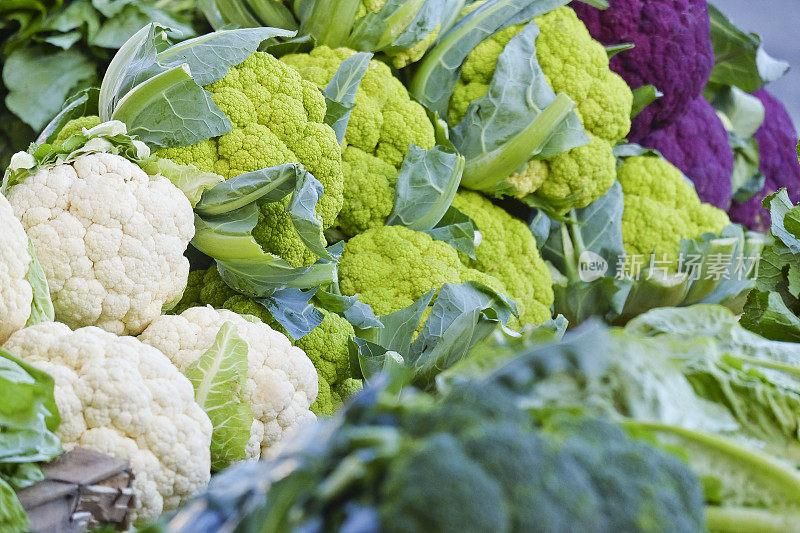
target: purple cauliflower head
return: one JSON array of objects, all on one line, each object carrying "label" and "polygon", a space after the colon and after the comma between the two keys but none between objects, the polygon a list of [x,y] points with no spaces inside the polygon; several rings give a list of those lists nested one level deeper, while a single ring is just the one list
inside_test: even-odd
[{"label": "purple cauliflower head", "polygon": [[571,6],[588,28],[593,38],[606,45],[633,43],[635,48],[615,55],[611,61],[611,68],[625,79],[632,89],[651,84],[658,88],[665,95],[648,106],[633,121],[631,135],[642,138],[651,131],[665,127],[679,119],[687,110],[689,103],[701,94],[708,80],[715,61],[710,35],[709,11],[705,0],[610,0],[610,8],[602,11],[581,2],[572,2]]},{"label": "purple cauliflower head", "polygon": [[762,232],[768,232],[771,222],[768,210],[761,208],[762,198],[782,188],[786,188],[793,203],[800,201],[800,164],[796,150],[798,134],[786,109],[778,100],[764,89],[753,93],[765,106],[765,119],[763,124],[754,136],[759,143],[760,161],[759,169],[765,176],[765,185],[761,192],[743,204],[734,204],[729,211],[731,220],[742,224],[750,229]]},{"label": "purple cauliflower head", "polygon": [[731,174],[734,162],[734,155],[729,143],[727,131],[712,105],[701,96],[691,102],[686,113],[674,123],[662,129],[654,131],[642,138],[630,139],[645,147],[657,150],[668,160],[692,180],[701,200],[724,210],[728,208],[732,194]]}]

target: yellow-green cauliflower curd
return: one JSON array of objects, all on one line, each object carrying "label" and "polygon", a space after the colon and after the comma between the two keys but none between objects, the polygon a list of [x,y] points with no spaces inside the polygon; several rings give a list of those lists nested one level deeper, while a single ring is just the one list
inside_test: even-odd
[{"label": "yellow-green cauliflower curd", "polygon": [[550,318],[554,297],[550,272],[539,254],[535,239],[527,225],[509,214],[478,193],[463,190],[458,192],[453,202],[453,206],[470,217],[481,233],[482,239],[476,250],[476,259],[472,259],[464,254],[459,254],[462,262],[467,266],[478,270],[499,280],[508,291],[506,295],[518,304],[520,315],[520,322],[539,324]]},{"label": "yellow-green cauliflower curd", "polygon": [[[347,236],[351,236],[376,226],[383,225],[392,211],[398,172],[412,144],[429,150],[435,146],[434,129],[423,107],[411,99],[402,83],[392,75],[391,69],[384,63],[373,59],[362,80],[355,99],[355,107],[351,113],[343,147],[344,203],[337,224]],[[356,53],[346,48],[332,49],[323,45],[306,54],[295,54],[284,56],[282,61],[296,69],[303,78],[323,88],[330,82],[342,61]]]},{"label": "yellow-green cauliflower curd", "polygon": [[661,157],[645,155],[625,159],[619,169],[618,178],[624,193],[624,211],[622,221],[623,246],[629,256],[639,256],[646,261],[654,251],[658,260],[664,259],[676,262],[680,251],[681,239],[695,239],[706,233],[718,234],[731,222],[725,212],[711,205],[700,201],[694,188],[678,169]]},{"label": "yellow-green cauliflower curd", "polygon": [[445,283],[458,284],[470,281],[480,282],[505,295],[511,297],[505,286],[498,279],[463,265],[459,259],[458,252],[448,244],[434,239],[425,233],[419,232],[400,226],[381,226],[366,231],[347,242],[340,263],[340,284],[343,295],[359,295],[359,300],[369,304],[377,315],[386,315],[407,307],[432,289],[438,289]]},{"label": "yellow-green cauliflower curd", "polygon": [[[517,196],[523,197],[535,192],[538,196],[556,203],[566,203],[566,207],[584,207],[604,194],[613,184],[616,172],[612,146],[627,135],[631,122],[632,92],[622,78],[609,69],[609,61],[605,48],[591,37],[588,31],[570,7],[561,7],[533,20],[541,32],[536,40],[537,59],[551,88],[557,93],[564,93],[577,103],[576,111],[590,139],[590,143],[573,149],[544,161],[535,160],[508,179],[517,189]],[[476,46],[465,59],[459,80],[450,100],[448,118],[451,125],[458,124],[464,118],[469,104],[483,96],[489,88],[500,55],[511,40],[522,31],[525,25],[516,25],[503,30]]]},{"label": "yellow-green cauliflower curd", "polygon": [[[202,171],[213,172],[229,178],[253,171],[286,163],[301,163],[325,188],[315,210],[325,229],[332,226],[343,204],[343,187],[341,151],[333,130],[323,123],[326,112],[325,99],[315,85],[301,78],[297,72],[267,53],[256,52],[242,63],[234,67],[220,80],[206,86],[214,101],[231,121],[233,129],[230,133],[186,147],[162,149],[158,154],[181,164],[192,164]],[[265,251],[279,256],[295,266],[312,264],[317,258],[303,243],[285,210],[290,198],[286,197],[283,201],[261,204],[258,223],[253,232],[254,238]]]}]

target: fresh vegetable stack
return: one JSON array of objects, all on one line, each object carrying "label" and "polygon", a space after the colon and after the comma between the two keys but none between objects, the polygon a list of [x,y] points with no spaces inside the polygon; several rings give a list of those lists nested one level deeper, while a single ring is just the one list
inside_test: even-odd
[{"label": "fresh vegetable stack", "polygon": [[151,0],[28,0],[0,7],[5,108],[0,157],[4,166],[0,207],[0,532],[25,530],[30,522],[15,493],[42,480],[41,464],[79,446],[126,461],[134,475],[133,525],[141,531],[644,531],[793,531],[800,513],[797,429],[800,425],[800,220],[797,136],[783,106],[763,88],[787,69],[705,1],[483,0],[333,0],[164,2]]}]

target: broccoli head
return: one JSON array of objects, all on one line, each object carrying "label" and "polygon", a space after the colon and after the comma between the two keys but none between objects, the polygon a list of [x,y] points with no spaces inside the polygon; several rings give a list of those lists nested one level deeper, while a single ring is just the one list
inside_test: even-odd
[{"label": "broccoli head", "polygon": [[[380,381],[359,394],[337,416],[307,428],[284,446],[276,461],[235,465],[214,478],[202,501],[225,493],[235,510],[217,510],[221,505],[194,505],[181,514],[180,532],[196,530],[199,524],[222,520],[233,529],[259,529],[268,515],[274,529],[285,530],[472,533],[551,532],[581,531],[696,532],[705,531],[702,489],[689,468],[678,459],[646,443],[632,440],[616,425],[567,412],[546,410],[537,417],[520,405],[521,398],[507,388],[502,379],[472,379],[464,377],[432,396],[406,387],[399,395]],[[267,487],[263,479],[280,479]],[[204,509],[198,516],[191,509]]]},{"label": "broccoli head", "polygon": [[709,204],[701,203],[692,185],[677,168],[664,159],[656,156],[642,155],[625,159],[618,171],[618,178],[624,194],[624,211],[622,219],[623,244],[628,255],[647,261],[653,251],[658,261],[665,260],[676,266],[682,239],[695,239],[706,233],[719,234],[730,222],[725,212]]},{"label": "broccoli head", "polygon": [[670,125],[686,113],[691,102],[701,95],[715,62],[715,58],[710,36],[710,24],[707,0],[614,0],[608,9],[600,10],[581,2],[572,2],[572,6],[593,37],[605,45],[617,45],[623,43],[633,43],[635,47],[611,58],[611,69],[622,76],[633,90],[651,83],[665,95],[648,106],[634,119],[631,129],[631,139],[641,139],[652,131]]},{"label": "broccoli head", "polygon": [[[588,133],[591,141],[588,145],[576,148],[545,161],[535,160],[508,179],[517,189],[516,196],[523,197],[535,192],[556,205],[566,203],[564,210],[574,207],[584,207],[604,194],[614,182],[616,168],[611,146],[628,134],[632,101],[632,93],[623,80],[609,69],[608,56],[603,46],[593,40],[581,22],[570,8],[563,6],[533,20],[541,30],[536,42],[538,61],[552,89],[557,93],[564,92],[577,103],[576,111]],[[526,26],[516,25],[505,29],[476,46],[466,58],[457,84],[450,101],[448,120],[452,126],[462,121],[470,104],[484,95],[489,88],[500,55],[508,44]],[[474,9],[478,3],[467,9]]]},{"label": "broccoli head", "polygon": [[747,202],[740,204],[734,203],[729,210],[731,219],[753,230],[765,233],[769,230],[771,222],[769,211],[761,208],[763,198],[783,188],[787,188],[792,203],[800,202],[800,164],[795,148],[798,141],[798,134],[787,111],[781,102],[764,89],[762,89],[753,94],[761,101],[765,108],[765,121],[753,137],[758,141],[760,157],[759,170],[766,177],[764,188]]},{"label": "broccoli head", "polygon": [[734,163],[734,155],[729,143],[727,131],[712,105],[701,96],[689,103],[686,114],[667,127],[650,133],[642,138],[633,140],[645,147],[657,150],[671,163],[683,172],[694,184],[700,200],[722,209],[727,209],[731,201],[732,191],[731,174]]},{"label": "broccoli head", "polygon": [[475,223],[482,236],[481,244],[476,248],[476,259],[472,259],[464,254],[459,255],[465,266],[478,270],[499,280],[509,291],[507,295],[521,305],[520,322],[539,324],[550,318],[553,299],[552,280],[549,270],[539,254],[535,239],[527,225],[509,214],[478,193],[464,190],[458,192],[453,202],[453,206],[471,218]]},{"label": "broccoli head", "polygon": [[347,320],[336,314],[318,307],[324,318],[321,324],[301,339],[292,339],[281,325],[276,321],[265,307],[254,300],[238,293],[229,288],[220,276],[216,266],[204,271],[194,271],[190,272],[186,291],[177,306],[169,312],[177,314],[190,307],[209,305],[216,308],[229,310],[242,314],[255,316],[274,329],[288,336],[293,345],[303,349],[317,370],[319,381],[319,393],[311,409],[316,415],[329,416],[348,398],[361,389],[361,382],[350,378],[350,363],[348,345],[348,339],[355,335],[353,328]]},{"label": "broccoli head", "polygon": [[[458,252],[447,243],[435,240],[427,234],[399,226],[380,226],[366,231],[350,239],[347,243],[339,264],[339,280],[342,293],[349,296],[358,294],[359,300],[370,305],[377,315],[386,315],[408,307],[430,290],[439,288],[446,283],[457,284],[473,281],[481,283],[506,296],[513,298],[503,284],[495,277],[463,265],[459,259]],[[517,302],[520,313],[524,312],[524,302]]]},{"label": "broccoli head", "polygon": [[[372,227],[383,225],[392,211],[398,172],[412,144],[429,150],[435,146],[434,129],[423,107],[409,98],[407,90],[399,80],[393,76],[390,67],[374,59],[361,81],[350,117],[343,147],[344,203],[336,223],[346,235],[353,236]],[[306,54],[293,54],[282,57],[282,61],[297,70],[303,78],[323,89],[330,82],[342,62],[356,52],[345,48],[332,49],[326,46],[321,46]]]},{"label": "broccoli head", "polygon": [[[333,130],[323,122],[326,112],[325,99],[316,86],[300,77],[298,73],[267,53],[256,52],[242,63],[232,68],[222,79],[207,86],[213,100],[231,121],[233,129],[229,133],[186,147],[160,149],[157,154],[180,164],[192,164],[202,171],[218,173],[227,179],[249,172],[286,163],[300,163],[324,186],[324,193],[319,200],[316,210],[324,228],[332,226],[342,206],[343,185],[341,151]],[[257,226],[253,232],[254,238],[265,251],[280,256],[295,266],[312,264],[318,258],[303,243],[296,231],[285,208],[290,199],[286,198],[281,202],[261,204]]]}]

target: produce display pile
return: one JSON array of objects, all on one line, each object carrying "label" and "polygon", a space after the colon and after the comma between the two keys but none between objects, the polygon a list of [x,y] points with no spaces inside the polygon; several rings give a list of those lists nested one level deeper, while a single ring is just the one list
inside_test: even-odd
[{"label": "produce display pile", "polygon": [[44,480],[42,465],[77,447],[127,461],[133,476],[132,527],[141,532],[513,532],[519,531],[766,532],[800,531],[800,168],[797,130],[770,86],[790,66],[766,53],[758,36],[741,30],[706,0],[19,0],[0,4],[0,162],[4,170],[0,198],[0,533],[26,531],[31,522],[16,493]]}]

